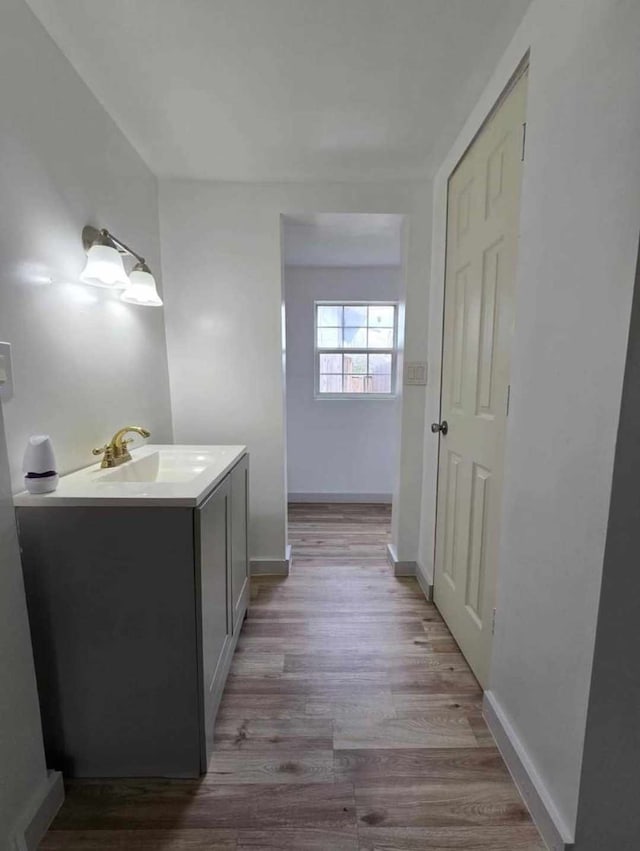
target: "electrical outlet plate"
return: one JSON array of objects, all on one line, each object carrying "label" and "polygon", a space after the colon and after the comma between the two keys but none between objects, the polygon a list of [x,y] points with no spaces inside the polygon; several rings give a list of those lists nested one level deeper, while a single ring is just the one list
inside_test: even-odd
[{"label": "electrical outlet plate", "polygon": [[427,362],[406,362],[404,366],[404,385],[423,386],[427,384]]},{"label": "electrical outlet plate", "polygon": [[13,379],[11,357],[11,348],[10,343],[0,342],[0,400],[6,401],[13,396]]}]

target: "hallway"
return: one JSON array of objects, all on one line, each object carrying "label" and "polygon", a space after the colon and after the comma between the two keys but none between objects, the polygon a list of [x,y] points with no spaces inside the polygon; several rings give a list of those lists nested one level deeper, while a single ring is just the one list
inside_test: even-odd
[{"label": "hallway", "polygon": [[66,803],[41,847],[47,851],[156,851],[211,851],[293,849],[304,851],[435,851],[439,849],[486,849],[492,851],[540,851],[544,848],[481,717],[481,691],[434,606],[427,603],[414,578],[394,579],[386,562],[384,548],[389,536],[390,512],[387,506],[291,505],[289,535],[295,557],[291,576],[253,579],[251,609],[238,646],[218,716],[215,751],[206,776],[199,781],[97,781],[68,783]]}]

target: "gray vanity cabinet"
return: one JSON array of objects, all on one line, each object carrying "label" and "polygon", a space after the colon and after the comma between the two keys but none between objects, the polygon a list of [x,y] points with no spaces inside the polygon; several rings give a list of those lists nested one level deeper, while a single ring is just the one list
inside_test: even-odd
[{"label": "gray vanity cabinet", "polygon": [[205,771],[213,739],[215,716],[248,603],[247,522],[246,508],[248,459],[245,454],[199,506],[23,507],[16,508],[48,766],[69,776],[86,777],[197,777]]},{"label": "gray vanity cabinet", "polygon": [[222,693],[231,655],[235,646],[233,639],[239,632],[247,610],[249,590],[248,531],[248,456],[244,456],[220,485],[196,512],[196,536],[202,604],[201,611],[203,704],[205,713],[204,725],[207,763],[212,749],[215,717]]}]

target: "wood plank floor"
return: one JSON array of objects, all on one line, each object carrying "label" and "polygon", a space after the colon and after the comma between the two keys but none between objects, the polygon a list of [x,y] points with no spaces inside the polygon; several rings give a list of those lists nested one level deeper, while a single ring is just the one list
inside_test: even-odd
[{"label": "wood plank floor", "polygon": [[385,545],[389,537],[390,515],[386,506],[338,505],[291,505],[289,530],[294,559],[291,577],[253,579],[250,614],[241,635],[217,721],[215,750],[206,776],[198,781],[88,781],[67,783],[67,800],[40,848],[49,851],[274,851],[281,848],[308,851],[439,851],[446,849],[498,851],[540,851],[544,848],[481,716],[481,691],[435,607],[426,602],[414,578],[394,578],[385,560]]}]

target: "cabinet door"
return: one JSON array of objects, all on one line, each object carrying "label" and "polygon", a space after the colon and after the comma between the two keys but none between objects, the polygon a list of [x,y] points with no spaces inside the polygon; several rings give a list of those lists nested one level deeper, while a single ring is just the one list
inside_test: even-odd
[{"label": "cabinet door", "polygon": [[248,585],[249,568],[248,551],[248,484],[249,462],[248,456],[244,456],[231,472],[231,526],[232,530],[231,569],[232,632],[235,632],[237,625],[244,615]]},{"label": "cabinet door", "polygon": [[207,758],[212,748],[215,714],[224,683],[221,674],[231,630],[228,613],[228,584],[230,545],[231,491],[228,476],[196,512],[196,531],[199,556],[199,568],[201,591],[203,692],[204,728]]}]

